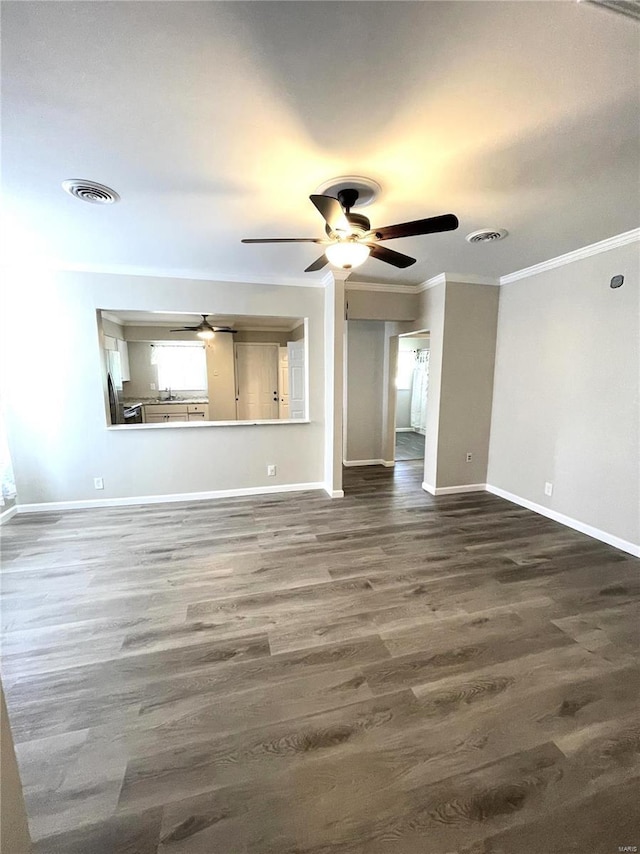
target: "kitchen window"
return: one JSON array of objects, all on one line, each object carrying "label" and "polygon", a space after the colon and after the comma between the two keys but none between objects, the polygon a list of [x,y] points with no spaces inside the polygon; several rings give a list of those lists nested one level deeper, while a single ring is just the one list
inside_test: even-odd
[{"label": "kitchen window", "polygon": [[203,390],[207,388],[206,358],[204,345],[199,343],[184,342],[179,344],[153,344],[151,362],[157,369],[158,388],[176,390]]}]

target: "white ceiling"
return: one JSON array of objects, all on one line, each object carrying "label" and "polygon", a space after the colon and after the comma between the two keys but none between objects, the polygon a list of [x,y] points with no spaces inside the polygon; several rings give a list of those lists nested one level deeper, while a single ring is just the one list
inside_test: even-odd
[{"label": "white ceiling", "polygon": [[[174,327],[196,325],[202,321],[202,316],[189,313],[152,312],[127,310],[110,311],[102,312],[102,316],[126,326]],[[235,329],[259,329],[273,331],[289,331],[300,325],[302,318],[270,316],[244,315],[226,315],[210,314],[206,317],[211,325],[229,326]]]},{"label": "white ceiling", "polygon": [[[2,3],[3,167],[9,248],[19,259],[41,257],[63,265],[108,269],[143,269],[223,279],[318,278],[301,272],[320,252],[314,245],[245,246],[241,237],[322,236],[323,222],[306,197],[324,180],[342,174],[369,175],[382,185],[383,196],[365,211],[377,226],[449,212],[459,215],[458,232],[393,241],[386,244],[420,259],[404,272],[370,258],[352,279],[415,284],[443,271],[493,276],[508,273],[636,227],[640,221],[638,68],[640,28],[634,21],[588,4],[571,2],[207,2],[6,2]],[[123,201],[108,208],[85,204],[65,194],[59,186],[67,178],[91,178],[117,189]],[[471,246],[463,235],[483,227],[506,227],[511,235],[500,244]]]}]

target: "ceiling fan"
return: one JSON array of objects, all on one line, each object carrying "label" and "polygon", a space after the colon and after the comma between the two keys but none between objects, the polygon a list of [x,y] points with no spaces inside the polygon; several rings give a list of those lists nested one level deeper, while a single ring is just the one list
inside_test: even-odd
[{"label": "ceiling fan", "polygon": [[186,326],[176,329],[171,329],[170,332],[176,332],[191,331],[196,332],[197,336],[205,340],[213,338],[215,334],[219,332],[223,333],[236,334],[237,331],[227,326],[212,326],[207,319],[209,315],[201,314],[203,319],[201,323],[195,326]]},{"label": "ceiling fan", "polygon": [[372,229],[368,217],[350,211],[359,199],[358,189],[346,188],[337,192],[337,198],[326,195],[311,195],[310,199],[325,220],[326,238],[287,238],[243,239],[241,243],[315,243],[326,247],[322,255],[306,268],[304,272],[313,272],[321,269],[330,263],[347,271],[359,266],[370,256],[399,268],[406,268],[416,263],[416,259],[380,245],[380,241],[454,230],[459,226],[457,216],[449,214]]}]

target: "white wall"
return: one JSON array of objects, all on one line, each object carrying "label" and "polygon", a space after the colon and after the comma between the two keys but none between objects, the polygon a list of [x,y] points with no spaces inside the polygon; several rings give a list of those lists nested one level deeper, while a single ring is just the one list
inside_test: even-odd
[{"label": "white wall", "polygon": [[[325,430],[324,337],[324,289],[318,288],[256,285],[116,275],[22,271],[12,273],[11,287],[6,289],[1,334],[7,426],[21,504],[174,494],[324,481]],[[105,421],[104,383],[95,309],[157,310],[196,313],[213,302],[221,314],[289,315],[309,318],[310,424],[210,427],[108,430]],[[26,335],[18,322],[31,315],[35,304],[43,316],[56,317],[55,333],[47,337]],[[94,476],[104,476],[104,491],[96,493],[92,484]],[[277,464],[277,476],[267,478],[266,468],[269,463]],[[39,388],[38,398],[24,389]]]},{"label": "white wall", "polygon": [[[382,459],[382,435],[384,368],[385,323],[377,321],[357,321],[349,320],[347,324],[346,372],[347,386],[345,460],[349,462]],[[393,460],[393,456],[384,459]]]},{"label": "white wall", "polygon": [[[634,544],[640,544],[640,500],[639,385],[640,358],[639,255],[637,242],[605,252],[503,286],[500,304],[488,478],[489,484]],[[613,291],[608,284],[615,274],[625,275],[625,285]],[[545,480],[553,483],[553,497],[544,496]]]}]

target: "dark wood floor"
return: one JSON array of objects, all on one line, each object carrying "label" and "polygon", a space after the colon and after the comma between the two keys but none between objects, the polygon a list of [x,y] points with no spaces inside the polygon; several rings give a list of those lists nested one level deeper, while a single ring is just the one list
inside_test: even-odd
[{"label": "dark wood floor", "polygon": [[405,463],[391,469],[352,469],[345,473],[346,498],[332,501],[319,493],[17,517],[3,528],[2,614],[5,634],[2,669],[37,854],[487,854],[617,854],[621,846],[640,846],[640,724],[638,720],[640,561],[487,493],[433,498],[421,490],[421,464]]},{"label": "dark wood floor", "polygon": [[395,434],[395,460],[399,461],[414,460],[419,460],[424,461],[425,455],[425,436],[419,433],[413,432],[400,432]]}]

